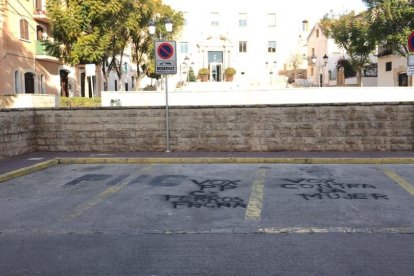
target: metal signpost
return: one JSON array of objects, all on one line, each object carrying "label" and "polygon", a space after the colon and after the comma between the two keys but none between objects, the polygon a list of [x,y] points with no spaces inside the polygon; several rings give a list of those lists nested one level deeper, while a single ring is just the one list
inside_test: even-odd
[{"label": "metal signpost", "polygon": [[176,43],[176,41],[156,41],[155,44],[155,54],[156,70],[156,74],[165,75],[165,84],[166,106],[166,143],[167,149],[166,147],[166,152],[170,152],[170,141],[169,118],[168,92],[168,75],[177,73]]},{"label": "metal signpost", "polygon": [[414,76],[414,32],[412,32],[409,37],[408,40],[408,48],[411,53],[411,54],[408,55],[407,60],[407,64],[408,68],[407,71],[407,75]]}]

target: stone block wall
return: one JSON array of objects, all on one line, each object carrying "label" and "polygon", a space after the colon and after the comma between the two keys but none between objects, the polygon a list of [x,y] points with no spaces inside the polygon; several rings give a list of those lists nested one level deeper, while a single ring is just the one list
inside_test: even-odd
[{"label": "stone block wall", "polygon": [[[400,104],[353,104],[307,105],[205,107],[171,107],[170,112],[170,138],[172,151],[359,151],[412,151],[414,147],[414,105],[406,103]],[[20,110],[0,111],[0,135],[2,158],[30,151],[95,151],[99,152],[124,151],[165,151],[165,111],[164,107],[150,108],[117,108],[99,108]]]},{"label": "stone block wall", "polygon": [[34,151],[37,143],[36,139],[35,130],[36,126],[35,121],[35,110],[25,110],[0,110],[0,159]]}]

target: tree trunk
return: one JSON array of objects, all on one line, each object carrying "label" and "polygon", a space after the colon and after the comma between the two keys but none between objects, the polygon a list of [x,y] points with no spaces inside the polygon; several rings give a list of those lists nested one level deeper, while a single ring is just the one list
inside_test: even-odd
[{"label": "tree trunk", "polygon": [[358,68],[357,77],[357,85],[358,87],[362,87],[363,86],[362,79],[362,68]]}]

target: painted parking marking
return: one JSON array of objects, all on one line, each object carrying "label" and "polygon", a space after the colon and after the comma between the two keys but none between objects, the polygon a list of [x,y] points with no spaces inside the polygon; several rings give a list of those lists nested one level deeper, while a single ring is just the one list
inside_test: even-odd
[{"label": "painted parking marking", "polygon": [[260,220],[263,205],[264,187],[267,170],[264,168],[260,168],[257,173],[257,179],[253,182],[253,186],[252,187],[248,205],[246,210],[245,217],[246,220]]},{"label": "painted parking marking", "polygon": [[[80,216],[87,211],[92,208],[104,201],[108,198],[119,192],[123,189],[130,184],[135,181],[135,178],[132,182],[127,179],[130,177],[122,175],[109,183],[110,187],[97,195],[90,200],[82,204],[75,207],[73,211],[65,217],[65,221],[74,219]],[[152,165],[141,168],[140,173],[149,173],[152,169]],[[115,183],[115,180],[118,180],[118,184]]]},{"label": "painted parking marking", "polygon": [[388,169],[383,169],[382,171],[392,180],[404,189],[414,197],[414,186],[402,177],[392,170]]},{"label": "painted parking marking", "polygon": [[258,229],[258,233],[271,234],[318,234],[341,233],[346,233],[369,234],[414,234],[414,228],[364,228],[342,227],[327,227],[323,228],[313,227],[288,227],[284,228],[272,227],[268,227],[266,228],[262,228]]}]

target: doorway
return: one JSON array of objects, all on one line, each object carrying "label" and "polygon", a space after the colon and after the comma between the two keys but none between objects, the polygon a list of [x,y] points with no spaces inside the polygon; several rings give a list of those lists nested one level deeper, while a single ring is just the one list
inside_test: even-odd
[{"label": "doorway", "polygon": [[25,84],[25,93],[28,94],[34,94],[35,92],[34,75],[33,73],[26,73],[24,74]]},{"label": "doorway", "polygon": [[60,70],[60,78],[61,92],[61,96],[64,97],[69,97],[69,77],[68,79],[69,72],[64,70]]},{"label": "doorway", "polygon": [[216,63],[210,63],[210,80],[214,82],[221,82],[222,80],[222,64]]},{"label": "doorway", "polygon": [[80,76],[81,78],[81,97],[86,97],[93,98],[96,85],[96,76],[88,77],[87,77],[85,72],[82,72]]},{"label": "doorway", "polygon": [[208,60],[210,75],[210,81],[216,82],[220,82],[222,81],[222,77],[223,69],[222,71],[223,63],[223,52],[221,51],[209,51],[208,54]]},{"label": "doorway", "polygon": [[398,74],[398,86],[403,87],[407,87],[408,85],[408,75],[405,73],[402,73]]}]

